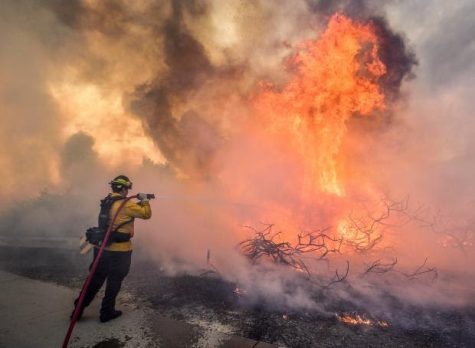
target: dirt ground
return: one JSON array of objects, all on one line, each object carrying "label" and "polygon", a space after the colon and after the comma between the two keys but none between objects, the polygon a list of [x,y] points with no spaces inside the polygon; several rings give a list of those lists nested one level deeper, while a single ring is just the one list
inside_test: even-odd
[{"label": "dirt ground", "polygon": [[[197,328],[200,332],[220,332],[286,347],[475,347],[475,307],[467,308],[462,312],[438,308],[421,308],[404,306],[405,313],[409,312],[417,325],[404,326],[392,324],[387,327],[351,325],[342,323],[334,316],[325,316],[319,313],[290,311],[269,306],[263,302],[258,305],[247,303],[245,296],[239,296],[234,292],[235,284],[223,281],[211,273],[203,276],[183,275],[171,277],[164,274],[157,265],[138,253],[133,258],[132,270],[124,283],[124,288],[120,295],[126,301],[159,313],[164,318],[181,321],[190,325],[190,340],[183,340],[182,347],[192,347],[198,337],[191,332]],[[0,251],[0,269],[31,278],[55,283],[75,289],[80,288],[85,277],[90,258],[79,256],[77,252],[69,249],[1,246]],[[98,347],[122,347],[123,343],[112,340],[102,342]],[[166,319],[159,322],[155,320],[154,331],[166,330]],[[337,305],[339,312],[353,312],[355,308],[345,306],[344,302]],[[399,303],[394,307],[402,307]],[[183,336],[184,332],[176,334]],[[208,337],[208,343],[213,341]]]}]

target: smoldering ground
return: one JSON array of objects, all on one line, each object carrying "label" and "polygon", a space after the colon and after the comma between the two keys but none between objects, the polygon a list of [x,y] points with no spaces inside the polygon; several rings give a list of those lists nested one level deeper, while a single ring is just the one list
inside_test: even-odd
[{"label": "smoldering ground", "polygon": [[[409,303],[458,306],[473,304],[473,272],[467,265],[473,263],[473,230],[470,221],[473,206],[471,100],[473,81],[473,26],[467,19],[475,8],[469,1],[450,4],[435,1],[430,7],[407,1],[389,1],[377,5],[362,1],[233,2],[229,1],[141,2],[50,1],[41,3],[26,1],[2,2],[1,96],[2,151],[2,230],[5,235],[19,237],[29,235],[76,235],[95,222],[98,200],[108,192],[105,183],[118,173],[127,173],[135,182],[136,191],[152,191],[164,197],[154,202],[154,219],[138,226],[137,244],[147,245],[147,253],[173,275],[185,271],[200,272],[209,266],[205,256],[210,249],[212,262],[222,277],[248,290],[249,303],[267,297],[280,308],[314,309],[324,313],[332,313],[314,296],[350,258],[350,290],[338,283],[326,296],[333,299],[353,300],[354,306],[379,314],[392,312],[385,300],[389,294]],[[304,207],[295,193],[300,171],[287,147],[264,135],[266,130],[251,128],[255,119],[248,99],[259,90],[259,82],[273,83],[277,89],[285,85],[290,73],[281,63],[294,54],[301,42],[321,36],[330,16],[338,9],[358,20],[373,20],[386,45],[382,59],[389,69],[382,88],[390,104],[377,123],[354,116],[348,123],[351,134],[344,144],[355,177],[348,180],[356,189],[364,181],[396,198],[410,196],[415,208],[427,207],[418,217],[428,223],[439,208],[450,217],[449,230],[462,225],[468,230],[463,248],[442,245],[448,232],[414,224],[386,230],[386,240],[393,242],[402,272],[412,272],[428,257],[430,266],[439,269],[439,280],[401,280],[393,273],[370,280],[357,278],[367,264],[386,255],[369,253],[366,259],[344,255],[332,260],[331,267],[319,265],[314,273],[323,280],[314,287],[292,269],[263,265],[251,266],[235,246],[243,239],[253,235],[243,225],[259,226],[260,221],[282,226],[286,233],[296,234],[298,229],[329,227],[332,214],[345,204],[323,195]],[[296,215],[304,217],[289,232],[287,221],[294,221]],[[359,292],[361,301],[348,294]]]}]

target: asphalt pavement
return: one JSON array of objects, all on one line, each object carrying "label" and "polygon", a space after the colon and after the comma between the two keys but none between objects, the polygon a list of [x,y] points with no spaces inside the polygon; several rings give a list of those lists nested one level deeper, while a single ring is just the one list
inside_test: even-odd
[{"label": "asphalt pavement", "polygon": [[[85,311],[82,319],[77,323],[70,340],[70,347],[106,347],[110,348],[121,347],[154,347],[177,348],[185,347],[196,348],[202,347],[257,348],[276,347],[269,344],[223,333],[210,327],[208,331],[190,324],[165,317],[149,308],[136,306],[133,302],[128,300],[126,293],[120,293],[117,307],[125,313],[121,317],[106,323],[99,323],[99,309],[100,301],[96,299]],[[0,334],[0,347],[30,348],[53,347],[61,347],[69,322],[73,301],[78,291],[63,286],[19,276],[8,272],[0,271]]]}]

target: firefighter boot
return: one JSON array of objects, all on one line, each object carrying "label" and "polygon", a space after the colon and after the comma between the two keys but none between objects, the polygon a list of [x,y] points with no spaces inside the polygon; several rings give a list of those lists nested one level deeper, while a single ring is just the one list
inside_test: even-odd
[{"label": "firefighter boot", "polygon": [[100,315],[100,320],[103,324],[104,323],[117,318],[122,315],[122,311],[118,310],[115,310],[109,313],[105,313]]}]

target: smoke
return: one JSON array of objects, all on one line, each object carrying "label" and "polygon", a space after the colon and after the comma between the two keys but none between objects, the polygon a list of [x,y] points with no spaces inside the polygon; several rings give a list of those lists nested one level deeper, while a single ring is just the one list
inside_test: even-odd
[{"label": "smoke", "polygon": [[[54,16],[38,7],[38,16],[33,22],[28,14],[28,5],[24,2],[13,3],[2,2],[0,9],[2,39],[0,45],[0,84],[1,126],[0,133],[2,152],[0,156],[0,174],[2,178],[2,196],[6,198],[14,196],[26,196],[38,186],[50,183],[55,176],[53,161],[55,149],[60,142],[58,135],[61,129],[60,118],[54,104],[46,93],[45,78],[52,70],[54,66],[54,53],[59,41],[65,39],[66,34],[58,30],[53,37],[48,37],[48,32],[54,21]],[[53,55],[49,58],[48,49]]]},{"label": "smoke", "polygon": [[162,29],[164,57],[164,61],[168,68],[166,74],[161,74],[152,82],[137,89],[131,103],[131,108],[134,113],[143,117],[149,133],[156,141],[167,160],[186,172],[195,168],[200,171],[208,172],[206,161],[213,156],[219,143],[219,136],[214,128],[195,111],[188,111],[179,118],[173,115],[174,100],[180,104],[187,100],[189,94],[198,87],[200,83],[219,74],[211,65],[205,53],[202,45],[194,39],[185,27],[183,21],[183,4],[175,1],[172,5],[171,18],[166,21]]},{"label": "smoke", "polygon": [[[2,232],[49,235],[76,234],[95,222],[98,200],[107,193],[106,183],[119,172],[132,177],[136,190],[158,193],[159,199],[153,203],[154,219],[138,224],[137,245],[146,245],[147,252],[171,272],[205,268],[208,249],[213,263],[226,278],[255,289],[257,296],[266,294],[290,307],[314,307],[316,301],[298,280],[296,288],[287,286],[297,278],[278,267],[250,267],[235,249],[238,242],[250,235],[243,225],[258,226],[259,221],[277,224],[287,236],[301,229],[334,226],[343,212],[383,192],[395,198],[411,195],[411,210],[424,205],[419,217],[428,220],[439,207],[456,222],[447,223],[448,229],[469,229],[474,190],[472,180],[474,151],[471,103],[474,76],[473,25],[468,19],[475,8],[468,0],[452,4],[436,0],[431,8],[408,1],[247,1],[53,1],[39,2],[24,0],[3,2],[0,6],[0,116],[2,121],[0,166],[2,179]],[[387,109],[372,112],[372,118],[354,114],[345,125],[348,135],[341,144],[341,159],[347,167],[348,200],[321,193],[313,196],[291,142],[269,134],[269,127],[255,110],[255,99],[270,83],[275,94],[283,91],[297,68],[285,64],[301,49],[302,43],[319,37],[336,11],[371,24],[380,41],[379,57],[388,70],[378,82],[387,102]],[[426,258],[443,272],[471,273],[465,266],[474,261],[472,245],[464,245],[465,251],[440,244],[447,234],[414,224],[388,230],[384,240],[398,251],[403,269],[415,269]],[[417,285],[408,289],[393,287],[392,292],[414,302],[422,302]],[[428,297],[442,303],[441,293],[469,293],[461,287],[454,291],[443,278],[438,292]],[[370,296],[369,284],[354,278],[356,291]],[[350,256],[354,268],[363,267],[367,259]],[[333,274],[334,269],[318,268],[322,277]],[[12,199],[20,205],[12,209],[7,201]],[[350,292],[340,291],[337,295],[344,299]],[[347,260],[335,258],[334,265]]]}]

